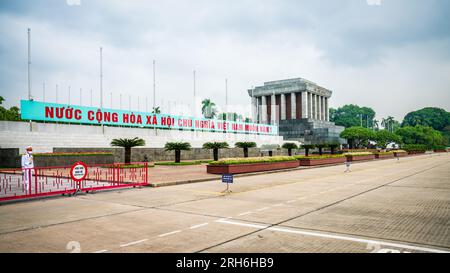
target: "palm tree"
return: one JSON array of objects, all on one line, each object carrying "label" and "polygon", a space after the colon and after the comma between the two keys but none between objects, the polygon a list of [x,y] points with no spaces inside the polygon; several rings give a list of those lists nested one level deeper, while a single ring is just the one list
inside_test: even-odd
[{"label": "palm tree", "polygon": [[291,156],[292,156],[292,149],[298,149],[298,146],[294,143],[285,143],[282,145],[282,149],[283,148],[288,150],[288,155]]},{"label": "palm tree", "polygon": [[117,147],[121,147],[125,148],[125,163],[130,163],[131,155],[131,149],[132,147],[141,146],[145,146],[145,142],[142,138],[134,137],[136,138],[128,139],[124,138],[114,139],[111,142],[111,146]]},{"label": "palm tree", "polygon": [[158,107],[153,107],[152,114],[160,114],[161,112],[159,105]]},{"label": "palm tree", "polygon": [[374,130],[378,130],[379,128],[379,121],[375,119],[373,121],[373,128]]},{"label": "palm tree", "polygon": [[217,113],[215,107],[216,105],[209,99],[204,99],[202,102],[202,114],[203,114],[205,118],[209,118],[210,119],[215,117]]},{"label": "palm tree", "polygon": [[191,150],[191,146],[190,143],[186,142],[167,142],[165,145],[165,151],[175,151],[175,163],[180,163],[181,159],[181,151],[184,150],[186,151]]},{"label": "palm tree", "polygon": [[255,142],[236,142],[235,145],[235,147],[240,148],[242,148],[244,152],[244,157],[247,158],[248,156],[248,149],[251,148],[255,148],[257,146]]},{"label": "palm tree", "polygon": [[386,117],[388,118],[383,118],[381,124],[386,130],[392,133],[393,131],[393,125],[395,122],[394,117],[390,116]]},{"label": "palm tree", "polygon": [[229,148],[229,146],[227,142],[208,142],[203,144],[203,149],[212,149],[213,151],[213,153],[214,161],[218,161],[218,155],[219,149],[224,149]]}]

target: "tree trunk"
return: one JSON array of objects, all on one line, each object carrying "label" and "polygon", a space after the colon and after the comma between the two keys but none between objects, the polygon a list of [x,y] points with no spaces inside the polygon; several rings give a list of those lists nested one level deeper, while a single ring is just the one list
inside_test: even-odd
[{"label": "tree trunk", "polygon": [[175,163],[180,163],[181,159],[181,150],[175,150]]},{"label": "tree trunk", "polygon": [[292,156],[292,149],[288,149],[288,155],[291,156]]},{"label": "tree trunk", "polygon": [[322,149],[324,148],[320,147],[319,148],[319,155],[322,155],[323,154],[323,150]]},{"label": "tree trunk", "polygon": [[331,154],[334,154],[335,152],[335,146],[331,146],[330,149],[331,147]]},{"label": "tree trunk", "polygon": [[216,149],[213,149],[213,153],[214,161],[218,161],[218,151],[220,150]]},{"label": "tree trunk", "polygon": [[244,157],[247,158],[248,156],[248,148],[243,148],[244,152]]},{"label": "tree trunk", "polygon": [[309,148],[305,148],[305,156],[309,156]]},{"label": "tree trunk", "polygon": [[131,162],[131,147],[125,147],[125,163],[127,164]]}]

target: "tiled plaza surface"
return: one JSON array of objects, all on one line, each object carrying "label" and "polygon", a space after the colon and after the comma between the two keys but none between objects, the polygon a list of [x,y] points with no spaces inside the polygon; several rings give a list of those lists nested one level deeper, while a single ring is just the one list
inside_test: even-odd
[{"label": "tiled plaza surface", "polygon": [[445,153],[412,157],[368,162],[351,165],[351,173],[344,173],[344,165],[235,178],[231,194],[221,193],[226,187],[218,181],[214,181],[157,188],[132,189],[8,204],[0,205],[0,252],[238,252],[435,252],[450,251],[450,156]]}]

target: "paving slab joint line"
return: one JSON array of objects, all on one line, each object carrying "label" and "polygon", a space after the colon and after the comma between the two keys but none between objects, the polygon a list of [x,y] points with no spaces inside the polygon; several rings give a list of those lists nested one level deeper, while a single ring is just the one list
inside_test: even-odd
[{"label": "paving slab joint line", "polygon": [[[343,163],[333,163],[331,164],[327,164],[315,166],[302,166],[293,168],[278,170],[267,171],[238,174],[234,175],[234,177],[244,177],[262,175],[267,174],[287,172],[320,168],[330,167],[337,166],[341,166]],[[153,188],[170,186],[186,184],[212,181],[221,180],[221,177],[212,177],[210,178],[193,179],[185,180],[179,180],[175,181],[163,182],[149,183],[148,187],[153,187]],[[375,159],[371,160],[357,161],[351,163],[353,164],[357,164],[373,162],[379,162],[389,160],[394,160],[392,159]],[[416,158],[419,156],[409,156],[405,158]]]}]

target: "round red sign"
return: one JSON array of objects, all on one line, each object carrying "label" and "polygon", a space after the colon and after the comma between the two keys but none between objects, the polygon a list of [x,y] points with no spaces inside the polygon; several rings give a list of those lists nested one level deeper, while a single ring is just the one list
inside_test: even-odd
[{"label": "round red sign", "polygon": [[81,162],[77,162],[71,167],[70,174],[70,175],[73,180],[78,182],[84,180],[88,173],[87,165],[85,163]]}]

